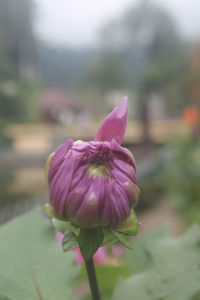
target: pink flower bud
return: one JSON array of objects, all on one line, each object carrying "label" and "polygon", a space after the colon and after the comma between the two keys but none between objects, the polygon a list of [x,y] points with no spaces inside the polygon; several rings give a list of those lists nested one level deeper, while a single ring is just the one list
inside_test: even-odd
[{"label": "pink flower bud", "polygon": [[135,160],[128,150],[120,146],[126,127],[127,119],[127,98],[123,98],[120,103],[104,121],[101,126],[94,141],[86,142],[78,141],[73,143],[73,139],[68,139],[65,143],[58,147],[48,161],[47,167],[48,179],[50,187],[50,201],[56,213],[63,218],[68,218],[80,227],[89,228],[101,225],[106,225],[115,228],[119,227],[127,218],[130,214],[130,209],[137,204],[139,193],[139,189],[137,185],[136,170]]}]

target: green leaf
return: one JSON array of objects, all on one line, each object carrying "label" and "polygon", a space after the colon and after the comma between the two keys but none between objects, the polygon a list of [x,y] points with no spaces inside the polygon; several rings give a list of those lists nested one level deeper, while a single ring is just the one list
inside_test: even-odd
[{"label": "green leaf", "polygon": [[108,229],[113,235],[114,237],[115,235],[116,239],[126,247],[132,250],[133,250],[133,248],[130,238],[131,237],[125,234],[114,230]]},{"label": "green leaf", "polygon": [[53,218],[52,221],[54,228],[58,231],[64,234],[67,231],[71,231],[76,235],[78,236],[78,233],[79,229],[73,225],[72,226],[71,222],[67,221],[63,221]]},{"label": "green leaf", "polygon": [[64,236],[62,242],[62,247],[64,252],[67,252],[76,248],[79,247],[78,242],[77,236],[71,231],[66,231],[64,234]]},{"label": "green leaf", "polygon": [[116,237],[109,231],[105,228],[104,230],[103,228],[104,237],[103,241],[101,245],[102,246],[111,246],[117,242],[118,241]]},{"label": "green leaf", "polygon": [[32,300],[41,299],[45,300],[66,299],[73,299],[72,293],[76,285],[76,280],[80,267],[74,263],[74,253],[63,254],[62,248],[57,242],[55,238],[55,233],[49,220],[44,218],[40,209],[36,209],[28,213],[11,221],[5,225],[0,227],[0,239],[1,243],[0,252],[0,291],[2,299],[17,300]]},{"label": "green leaf", "polygon": [[68,225],[69,222],[63,221],[53,218],[52,221],[52,223],[55,229],[60,232],[64,234],[68,229],[69,228]]},{"label": "green leaf", "polygon": [[[180,238],[162,237],[163,238],[149,241],[145,246],[146,250],[148,253],[150,262],[144,271],[135,274],[125,280],[120,281],[113,295],[112,300],[128,300],[132,299],[139,300],[150,300],[148,299],[157,300],[188,300],[195,296],[200,290],[199,281],[200,283],[200,257],[199,253],[200,247],[200,231],[199,227],[193,227]],[[132,261],[137,263],[137,257],[134,257],[134,251]]]},{"label": "green leaf", "polygon": [[89,260],[96,252],[100,246],[103,240],[104,236],[103,231],[101,227],[98,227],[94,228],[86,229],[82,228],[80,229],[79,238],[79,242],[80,250],[82,255],[85,260]]},{"label": "green leaf", "polygon": [[1,295],[0,293],[0,300],[11,300],[11,299]]},{"label": "green leaf", "polygon": [[116,229],[117,231],[127,233],[125,234],[132,235],[136,235],[138,232],[139,227],[139,223],[136,215],[134,210],[132,208],[130,215],[122,225]]},{"label": "green leaf", "polygon": [[128,251],[126,254],[125,258],[125,262],[131,269],[133,274],[134,273],[141,272],[145,270],[150,267],[151,267],[152,263],[152,257],[150,251],[149,253],[149,248],[151,244],[157,242],[155,241],[160,241],[163,239],[169,238],[171,236],[171,232],[168,227],[164,226],[156,229],[146,234],[141,235],[140,237],[135,240],[134,247],[134,251]]}]

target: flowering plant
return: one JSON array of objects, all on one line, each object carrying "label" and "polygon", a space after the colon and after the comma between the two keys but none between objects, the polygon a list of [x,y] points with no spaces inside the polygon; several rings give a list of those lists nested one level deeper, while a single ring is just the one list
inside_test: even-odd
[{"label": "flowering plant", "polygon": [[50,194],[50,204],[46,204],[44,208],[47,214],[53,218],[53,224],[56,229],[64,234],[62,242],[63,250],[68,251],[79,247],[82,255],[86,262],[90,260],[100,246],[109,245],[117,241],[132,249],[132,245],[129,237],[136,234],[138,230],[138,221],[133,208],[137,203],[139,195],[139,189],[137,185],[136,166],[134,158],[128,149],[124,148],[120,145],[126,129],[127,121],[127,116],[128,100],[124,96],[119,104],[104,120],[98,131],[94,141],[85,142],[69,139],[56,149],[48,158],[46,164],[46,173],[49,184]]}]

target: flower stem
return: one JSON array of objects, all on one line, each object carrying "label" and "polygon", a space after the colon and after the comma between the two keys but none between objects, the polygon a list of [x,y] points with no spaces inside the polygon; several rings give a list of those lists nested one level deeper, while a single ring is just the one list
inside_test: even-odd
[{"label": "flower stem", "polygon": [[90,287],[93,299],[94,300],[101,300],[99,291],[96,276],[96,274],[94,266],[93,258],[91,257],[89,260],[85,261],[85,263],[87,271]]}]

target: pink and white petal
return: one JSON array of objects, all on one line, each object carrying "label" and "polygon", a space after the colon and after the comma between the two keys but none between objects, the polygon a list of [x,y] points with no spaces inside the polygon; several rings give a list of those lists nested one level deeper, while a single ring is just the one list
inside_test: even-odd
[{"label": "pink and white petal", "polygon": [[136,165],[135,161],[133,157],[127,149],[121,146],[113,139],[110,144],[110,148],[114,155],[114,158],[116,158],[129,164],[133,166],[133,167],[136,172]]},{"label": "pink and white petal", "polygon": [[62,163],[64,159],[64,158],[67,153],[71,148],[73,144],[73,140],[71,139],[69,139],[67,140],[55,150],[53,156],[52,156],[49,168],[48,175],[48,177],[49,183],[53,177]]},{"label": "pink and white petal", "polygon": [[55,233],[56,237],[56,241],[61,245],[62,245],[62,241],[64,236],[64,234],[56,230]]},{"label": "pink and white petal", "polygon": [[61,216],[65,217],[64,207],[66,203],[67,196],[69,192],[70,187],[73,176],[74,171],[75,171],[78,159],[77,158],[78,154],[74,153],[70,150],[67,154],[57,172],[55,175],[52,179],[50,187],[50,201],[56,213]]},{"label": "pink and white petal", "polygon": [[127,97],[123,97],[120,102],[118,106],[106,117],[98,130],[97,134],[95,138],[95,141],[112,141],[112,139],[116,139],[117,143],[121,144],[127,125],[127,119],[128,101]]},{"label": "pink and white petal", "polygon": [[[94,262],[97,264],[102,265],[106,265],[108,260],[108,257],[105,247],[100,247],[94,255],[93,258],[94,258]],[[76,256],[75,259],[76,263],[81,264],[85,263],[84,262],[84,260],[81,254],[80,249],[81,248],[77,248],[73,250],[76,252]]]},{"label": "pink and white petal", "polygon": [[94,255],[94,262],[97,264],[102,265],[106,265],[108,262],[108,257],[107,252],[105,247],[100,247]]}]

